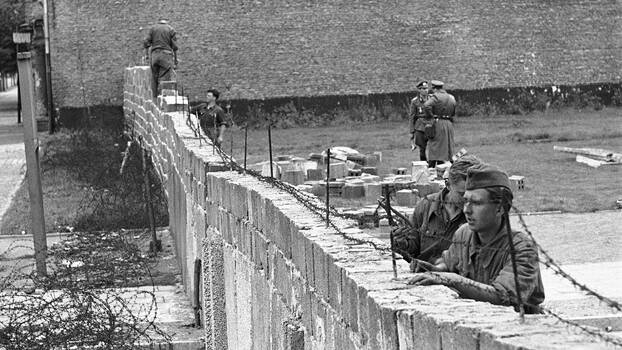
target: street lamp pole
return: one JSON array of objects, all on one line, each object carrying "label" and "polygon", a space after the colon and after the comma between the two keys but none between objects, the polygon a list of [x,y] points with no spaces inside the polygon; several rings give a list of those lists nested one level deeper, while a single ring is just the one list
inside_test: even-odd
[{"label": "street lamp pole", "polygon": [[[47,241],[45,231],[44,215],[41,180],[39,162],[39,142],[36,129],[33,75],[31,57],[31,51],[18,52],[17,56],[23,124],[27,171],[28,188],[30,201],[31,227],[35,252],[36,270],[38,275],[43,276],[47,275],[46,261],[47,253]],[[13,33],[13,39],[16,44],[30,44],[30,33],[21,33]]]}]

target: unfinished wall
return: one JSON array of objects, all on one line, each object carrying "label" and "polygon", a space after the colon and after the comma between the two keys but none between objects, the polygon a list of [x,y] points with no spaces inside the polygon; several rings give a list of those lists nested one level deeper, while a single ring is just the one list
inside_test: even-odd
[{"label": "unfinished wall", "polygon": [[[174,236],[187,294],[193,296],[195,259],[202,260],[201,295],[207,349],[333,349],[337,350],[380,349],[477,349],[481,350],[522,349],[606,349],[606,345],[557,323],[553,319],[542,316],[528,316],[525,324],[519,324],[517,314],[510,308],[458,298],[452,291],[442,286],[416,287],[407,285],[408,267],[404,261],[398,262],[398,279],[393,278],[390,254],[377,251],[367,244],[359,244],[325,227],[325,223],[287,193],[253,177],[229,171],[208,145],[199,143],[186,123],[186,116],[181,112],[163,112],[169,105],[157,106],[150,98],[149,69],[138,67],[125,69],[124,112],[134,134],[150,152],[166,189],[170,214],[170,230]],[[348,220],[335,220],[338,227],[350,237],[374,240]]]},{"label": "unfinished wall", "polygon": [[622,67],[622,4],[616,0],[577,0],[555,1],[525,0],[479,1],[341,0],[212,1],[82,0],[53,0],[50,5],[51,53],[55,105],[62,107],[122,103],[122,68],[137,63],[143,53],[142,39],[150,25],[160,16],[167,16],[179,33],[180,57],[179,79],[191,100],[201,99],[208,88],[217,87],[226,99],[258,99],[284,96],[344,95],[412,91],[416,82],[422,78],[445,80],[449,89],[474,89],[497,87],[583,84],[621,81]]}]

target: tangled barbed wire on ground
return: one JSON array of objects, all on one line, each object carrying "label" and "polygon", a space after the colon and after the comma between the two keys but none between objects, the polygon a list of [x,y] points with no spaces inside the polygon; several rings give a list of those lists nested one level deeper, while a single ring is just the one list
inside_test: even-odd
[{"label": "tangled barbed wire on ground", "polygon": [[[153,336],[168,342],[171,338],[155,324],[158,309],[154,285],[150,271],[155,258],[143,252],[138,242],[148,235],[131,231],[121,232],[92,232],[71,234],[60,242],[53,245],[49,252],[48,263],[49,271],[47,276],[39,276],[33,270],[31,262],[25,263],[31,255],[24,255],[24,247],[14,246],[2,254],[0,273],[0,349],[132,349],[140,349],[139,342],[151,342]],[[10,258],[11,254],[19,254],[18,258]]]}]

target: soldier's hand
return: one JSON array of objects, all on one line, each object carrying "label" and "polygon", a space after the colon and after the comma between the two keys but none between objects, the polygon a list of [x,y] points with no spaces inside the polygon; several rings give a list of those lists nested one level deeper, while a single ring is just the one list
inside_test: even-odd
[{"label": "soldier's hand", "polygon": [[443,280],[440,275],[440,274],[432,272],[426,272],[424,273],[418,273],[410,279],[408,280],[407,284],[423,286],[428,285],[438,285],[443,284]]}]

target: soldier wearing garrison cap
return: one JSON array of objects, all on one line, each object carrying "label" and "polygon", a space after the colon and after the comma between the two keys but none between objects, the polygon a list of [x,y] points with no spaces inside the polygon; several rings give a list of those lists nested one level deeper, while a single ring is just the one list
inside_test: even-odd
[{"label": "soldier wearing garrison cap", "polygon": [[456,102],[454,96],[446,92],[443,88],[444,83],[437,80],[431,80],[430,84],[432,88],[432,92],[429,99],[424,103],[424,110],[427,118],[433,119],[434,122],[426,133],[428,138],[427,147],[427,160],[430,167],[434,167],[436,164],[451,160],[454,150],[454,141],[453,118],[455,115]]},{"label": "soldier wearing garrison cap", "polygon": [[411,145],[411,149],[419,148],[419,159],[422,161],[426,161],[426,146],[428,140],[424,133],[426,124],[431,124],[433,120],[432,118],[427,118],[424,109],[424,104],[429,98],[429,86],[426,80],[417,83],[418,95],[411,100],[409,112],[409,124]]},{"label": "soldier wearing garrison cap", "polygon": [[[426,270],[431,272],[417,273],[408,283],[419,285],[445,285],[456,290],[463,297],[500,305],[513,306],[517,311],[519,306],[518,295],[526,313],[540,313],[539,305],[544,301],[544,290],[541,279],[537,249],[531,239],[522,232],[515,232],[510,229],[508,213],[512,205],[513,198],[507,173],[488,165],[468,169],[463,211],[466,217],[467,223],[458,229],[449,248],[442,253],[441,259],[434,265],[419,261],[411,262],[411,269],[416,272]],[[516,276],[513,269],[510,252],[510,236],[514,247],[516,266]],[[517,276],[518,286],[515,281]]]}]

